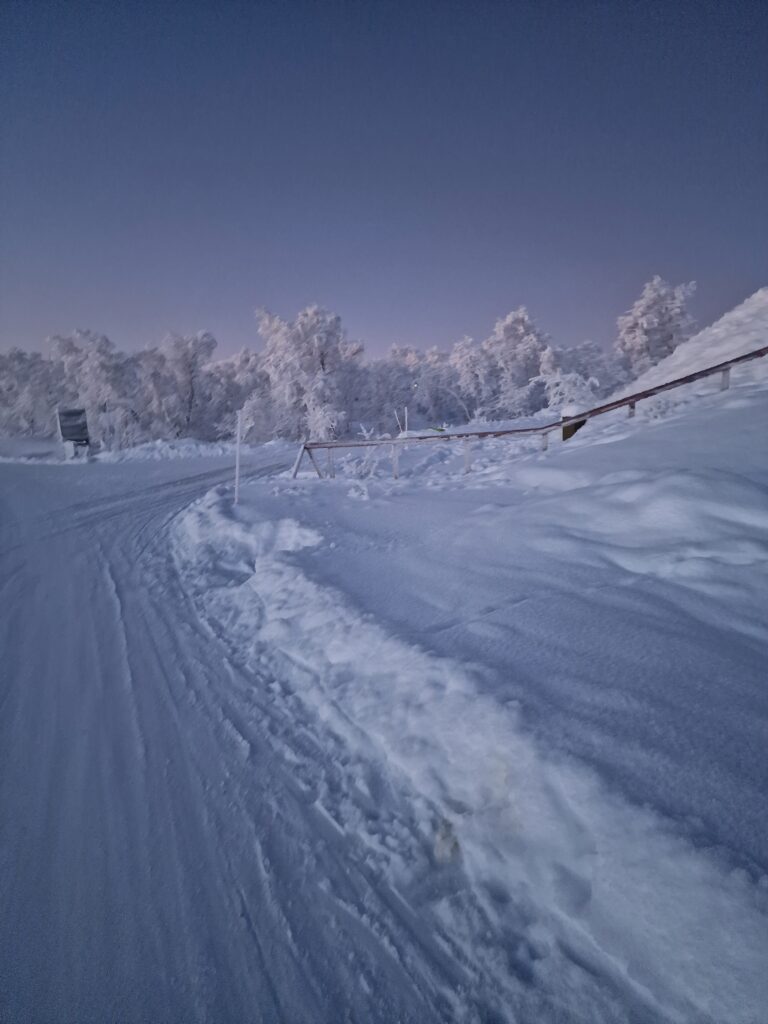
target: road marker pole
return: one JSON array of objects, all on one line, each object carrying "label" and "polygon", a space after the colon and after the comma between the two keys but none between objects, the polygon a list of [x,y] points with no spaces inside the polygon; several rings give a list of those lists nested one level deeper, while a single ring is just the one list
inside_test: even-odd
[{"label": "road marker pole", "polygon": [[242,427],[242,410],[237,410],[236,441],[235,476],[234,501],[235,505],[239,504],[240,473],[240,458]]}]

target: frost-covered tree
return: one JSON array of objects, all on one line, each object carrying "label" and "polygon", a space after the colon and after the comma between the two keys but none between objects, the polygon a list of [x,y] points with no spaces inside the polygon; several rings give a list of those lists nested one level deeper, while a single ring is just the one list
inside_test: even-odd
[{"label": "frost-covered tree", "polygon": [[450,364],[454,372],[454,384],[465,418],[505,418],[528,415],[543,407],[545,400],[544,386],[541,380],[543,365],[549,351],[547,337],[538,328],[523,306],[496,321],[492,333],[479,345],[467,336],[455,344],[450,354]]},{"label": "frost-covered tree", "polygon": [[672,286],[656,274],[644,287],[641,295],[629,311],[617,319],[618,335],[615,345],[616,351],[630,377],[634,379],[670,354],[682,342],[692,335],[693,321],[686,307],[687,300],[695,291],[695,282]]},{"label": "frost-covered tree", "polygon": [[559,371],[551,375],[542,377],[546,395],[546,407],[558,414],[570,414],[570,410],[585,411],[596,405],[601,397],[599,382],[595,377],[585,377],[579,373]]},{"label": "frost-covered tree", "polygon": [[8,353],[0,353],[0,433],[7,435],[49,435],[55,430],[56,376],[53,363],[38,352],[28,353],[13,347]]},{"label": "frost-covered tree", "polygon": [[57,387],[57,405],[80,405],[85,407],[91,438],[105,447],[113,447],[121,444],[121,434],[126,420],[130,415],[129,411],[135,385],[132,375],[132,363],[124,353],[119,352],[109,338],[88,330],[78,330],[69,335],[56,335],[49,339],[52,361],[56,371]]},{"label": "frost-covered tree", "polygon": [[[604,350],[593,341],[585,341],[577,345],[566,347],[549,346],[542,357],[541,373],[547,382],[549,400],[547,404],[553,404],[552,396],[561,394],[564,388],[569,388],[584,396],[589,395],[595,400],[610,394],[627,378],[615,353]],[[573,404],[578,404],[582,400],[574,398]],[[558,398],[554,404],[560,403]]]},{"label": "frost-covered tree", "polygon": [[455,375],[455,384],[467,421],[485,415],[491,409],[496,396],[495,365],[491,355],[481,346],[475,343],[472,338],[465,336],[453,345],[449,359]]},{"label": "frost-covered tree", "polygon": [[465,422],[471,418],[468,406],[463,400],[458,387],[458,375],[449,355],[435,347],[431,347],[418,362],[416,382],[411,408],[415,408],[416,416],[430,424],[439,424],[445,422]]},{"label": "frost-covered tree", "polygon": [[404,408],[408,407],[410,420],[414,422],[417,390],[421,355],[416,349],[406,346],[394,345],[386,355],[363,366],[363,372],[360,378],[360,389],[356,415],[352,426],[359,426],[379,432],[391,433],[398,430],[396,415],[402,420]]},{"label": "frost-covered tree", "polygon": [[176,426],[172,420],[172,411],[176,404],[173,394],[174,382],[169,371],[164,353],[157,347],[144,349],[130,357],[132,373],[135,381],[134,390],[129,404],[130,416],[123,428],[122,444],[134,444],[141,440],[156,439],[169,439],[176,436]]},{"label": "frost-covered tree", "polygon": [[209,332],[200,332],[192,336],[168,335],[162,343],[161,350],[165,360],[165,379],[164,414],[176,437],[194,437],[209,439],[215,436],[215,427],[211,404],[212,375],[206,369],[217,346],[216,340]]},{"label": "frost-covered tree", "polygon": [[684,305],[693,285],[672,287],[655,277],[631,311],[619,319],[620,336],[614,352],[606,352],[591,341],[567,348],[554,347],[522,306],[497,321],[489,337],[479,343],[463,337],[449,353],[396,345],[384,358],[364,364],[362,345],[348,340],[339,317],[313,305],[288,321],[264,311],[258,315],[263,352],[246,351],[213,363],[216,341],[210,334],[171,335],[159,346],[125,354],[106,337],[88,330],[50,338],[50,356],[13,350],[0,356],[0,431],[7,433],[53,433],[56,405],[85,405],[92,437],[106,446],[123,446],[151,439],[232,437],[238,409],[245,409],[245,432],[248,439],[342,437],[361,430],[393,433],[407,406],[410,427],[530,415],[546,407],[589,406],[668,353],[690,333],[691,322]]},{"label": "frost-covered tree", "polygon": [[269,376],[264,370],[260,370],[257,375],[251,379],[248,396],[243,405],[243,438],[252,443],[267,441],[274,437],[275,420]]},{"label": "frost-covered tree", "polygon": [[538,374],[543,354],[547,346],[546,336],[537,328],[525,307],[521,307],[498,319],[491,334],[483,343],[483,348],[493,360],[500,372],[500,386],[503,394],[506,388],[514,388],[523,386]]},{"label": "frost-covered tree", "polygon": [[247,404],[250,410],[246,432],[250,439],[262,441],[271,438],[271,399],[269,393],[269,380],[263,368],[263,358],[261,354],[244,349],[234,356],[212,363],[208,368],[210,412],[209,417],[217,437],[233,437],[236,427],[236,412]]},{"label": "frost-covered tree", "polygon": [[265,343],[263,367],[269,377],[276,435],[297,439],[306,436],[321,438],[343,436],[355,404],[355,392],[360,384],[362,345],[347,340],[340,318],[317,306],[311,306],[300,312],[294,321],[288,322],[266,311],[259,311],[259,332]]}]

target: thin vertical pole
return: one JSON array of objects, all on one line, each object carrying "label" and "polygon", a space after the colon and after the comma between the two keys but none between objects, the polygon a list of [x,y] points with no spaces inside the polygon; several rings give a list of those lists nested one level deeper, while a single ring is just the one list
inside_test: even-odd
[{"label": "thin vertical pole", "polygon": [[467,474],[471,472],[471,454],[470,439],[468,438],[463,441],[464,451],[464,474]]},{"label": "thin vertical pole", "polygon": [[398,480],[399,476],[399,466],[398,461],[399,455],[397,445],[393,443],[392,448],[392,464],[393,478]]},{"label": "thin vertical pole", "polygon": [[234,504],[239,504],[240,475],[240,456],[242,428],[242,410],[237,410],[236,443],[235,474]]},{"label": "thin vertical pole", "polygon": [[406,405],[404,408],[404,420],[405,432],[407,435],[408,431],[408,408]]}]

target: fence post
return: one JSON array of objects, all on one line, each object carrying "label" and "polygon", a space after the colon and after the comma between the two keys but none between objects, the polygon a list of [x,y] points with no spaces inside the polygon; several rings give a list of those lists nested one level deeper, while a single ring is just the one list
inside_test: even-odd
[{"label": "fence post", "polygon": [[727,367],[722,371],[721,378],[720,390],[723,391],[729,389],[730,379],[730,367]]},{"label": "fence post", "polygon": [[303,457],[305,453],[305,444],[306,443],[302,442],[296,459],[291,473],[291,478],[295,479],[298,473]]},{"label": "fence post", "polygon": [[562,426],[562,437],[563,441],[570,439],[580,428],[584,426],[588,419],[584,418],[579,420],[573,420]]},{"label": "fence post", "polygon": [[235,478],[234,501],[235,506],[239,503],[240,475],[240,457],[242,426],[242,410],[238,410],[236,416],[236,444],[235,467]]},{"label": "fence post", "polygon": [[322,473],[315,459],[311,448],[306,447],[305,443],[305,449],[310,460],[314,467],[317,474],[318,478],[323,479]]}]

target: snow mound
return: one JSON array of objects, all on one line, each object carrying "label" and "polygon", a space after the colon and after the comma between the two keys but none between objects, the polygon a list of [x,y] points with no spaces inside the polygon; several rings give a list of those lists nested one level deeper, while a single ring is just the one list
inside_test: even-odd
[{"label": "snow mound", "polygon": [[[723,362],[762,347],[768,344],[768,287],[763,287],[717,321],[677,347],[670,355],[619,392],[616,397],[644,390]],[[747,365],[738,369],[740,380],[765,380],[768,376],[768,358]]]},{"label": "snow mound", "polygon": [[100,462],[149,461],[224,456],[234,456],[235,448],[234,442],[205,442],[188,439],[169,441],[157,440],[124,449],[99,453],[96,457]]}]

